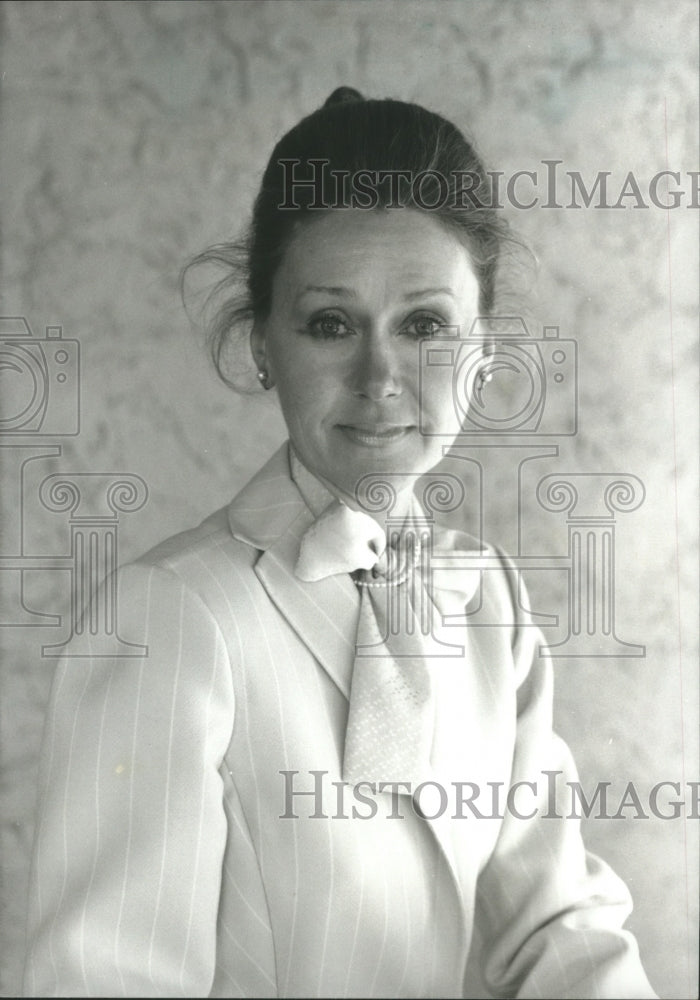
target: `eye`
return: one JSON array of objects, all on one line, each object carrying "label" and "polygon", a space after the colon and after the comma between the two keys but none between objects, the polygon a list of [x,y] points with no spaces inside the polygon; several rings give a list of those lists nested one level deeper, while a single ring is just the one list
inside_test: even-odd
[{"label": "eye", "polygon": [[432,314],[426,313],[420,313],[411,317],[403,326],[401,332],[407,333],[417,339],[427,339],[437,336],[446,324],[444,320]]},{"label": "eye", "polygon": [[334,339],[339,339],[347,336],[354,331],[343,316],[335,312],[326,311],[312,318],[307,325],[308,332],[314,337],[325,340]]}]

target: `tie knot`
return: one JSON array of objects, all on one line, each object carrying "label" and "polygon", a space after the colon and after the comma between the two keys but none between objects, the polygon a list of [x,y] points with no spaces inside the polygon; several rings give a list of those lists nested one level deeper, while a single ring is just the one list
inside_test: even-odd
[{"label": "tie knot", "polygon": [[356,581],[361,587],[377,587],[398,586],[406,582],[420,562],[421,556],[420,536],[415,531],[399,531],[391,528],[387,535],[387,543],[383,552],[371,569],[359,570],[356,575]]},{"label": "tie knot", "polygon": [[386,547],[385,535],[375,520],[365,513],[353,510],[341,502],[335,500],[310,526],[301,540],[299,556],[294,572],[298,578],[311,582],[339,573],[351,573],[359,569],[368,570],[375,565]]}]

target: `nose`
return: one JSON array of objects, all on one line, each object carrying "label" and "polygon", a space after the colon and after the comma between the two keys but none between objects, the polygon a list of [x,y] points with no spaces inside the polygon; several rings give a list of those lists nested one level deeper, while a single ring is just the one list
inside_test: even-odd
[{"label": "nose", "polygon": [[400,367],[396,344],[388,337],[371,334],[363,338],[358,348],[352,375],[352,391],[358,397],[377,401],[401,394]]}]

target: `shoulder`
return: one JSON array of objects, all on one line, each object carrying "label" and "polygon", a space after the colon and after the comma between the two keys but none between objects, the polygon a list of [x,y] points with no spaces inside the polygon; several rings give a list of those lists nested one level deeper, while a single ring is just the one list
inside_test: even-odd
[{"label": "shoulder", "polygon": [[530,603],[522,573],[514,559],[498,546],[471,539],[474,547],[468,553],[472,575],[472,593],[467,605],[467,613],[472,623],[482,626],[475,630],[484,643],[492,643],[495,636],[510,649],[515,664],[518,683],[522,681],[529,671],[532,658],[537,654],[537,648],[543,641],[540,631],[533,623],[529,609]]},{"label": "shoulder", "polygon": [[464,588],[468,595],[467,609],[473,611],[477,605],[481,608],[481,619],[504,623],[513,618],[514,610],[517,606],[520,586],[519,573],[510,557],[500,548],[459,529],[450,528],[438,523],[439,533],[436,537],[436,555],[447,555],[448,563],[454,561],[454,568],[463,567],[468,576]]},{"label": "shoulder", "polygon": [[126,571],[127,575],[146,575],[152,580],[177,579],[180,585],[198,595],[207,605],[211,605],[210,593],[223,588],[229,590],[238,578],[251,575],[260,553],[256,547],[233,536],[228,517],[229,506],[225,506],[210,515],[197,526],[169,537],[145,553],[119,573]]},{"label": "shoulder", "polygon": [[208,517],[198,526],[169,537],[133,561],[120,566],[117,571],[115,596],[119,622],[120,637],[129,644],[141,645],[148,649],[149,662],[190,662],[195,665],[204,662],[204,651],[209,650],[213,656],[221,642],[221,649],[229,647],[228,636],[236,632],[247,605],[238,595],[255,590],[254,566],[260,554],[258,550],[233,537],[227,519],[227,508],[223,508]]},{"label": "shoulder", "polygon": [[243,564],[250,564],[258,550],[253,546],[233,536],[229,521],[229,504],[208,516],[196,527],[182,531],[162,541],[138,558],[137,562],[142,565],[162,567],[177,572],[203,558],[210,559],[217,552],[225,552],[227,557]]},{"label": "shoulder", "polygon": [[519,606],[519,594],[523,586],[520,573],[510,556],[498,546],[486,544],[483,551],[484,559],[484,595],[490,602],[501,621],[513,617]]}]

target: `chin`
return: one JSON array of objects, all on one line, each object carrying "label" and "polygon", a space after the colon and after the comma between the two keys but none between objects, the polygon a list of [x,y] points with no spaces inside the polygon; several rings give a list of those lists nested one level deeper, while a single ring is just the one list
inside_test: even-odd
[{"label": "chin", "polygon": [[376,452],[368,455],[363,455],[347,462],[336,470],[345,484],[344,488],[353,493],[356,485],[364,476],[370,475],[385,478],[422,475],[436,464],[439,458],[432,462],[426,457],[408,453],[401,454],[397,453],[391,454]]}]

